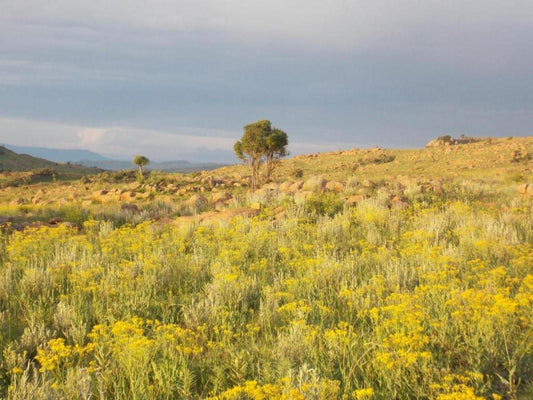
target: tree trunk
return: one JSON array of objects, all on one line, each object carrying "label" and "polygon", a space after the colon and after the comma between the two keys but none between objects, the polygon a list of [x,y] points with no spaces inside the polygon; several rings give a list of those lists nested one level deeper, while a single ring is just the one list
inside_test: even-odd
[{"label": "tree trunk", "polygon": [[259,167],[260,164],[259,159],[252,159],[252,178],[251,187],[253,193],[256,189],[257,189],[259,181],[258,173]]}]

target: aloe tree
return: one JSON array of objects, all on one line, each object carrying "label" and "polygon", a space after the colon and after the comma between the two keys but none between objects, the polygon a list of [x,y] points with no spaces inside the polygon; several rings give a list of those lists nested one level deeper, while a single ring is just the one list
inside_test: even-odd
[{"label": "aloe tree", "polygon": [[150,161],[147,157],[141,155],[137,155],[133,158],[132,162],[133,164],[138,166],[139,172],[139,178],[142,179],[143,177],[143,166],[149,165]]}]

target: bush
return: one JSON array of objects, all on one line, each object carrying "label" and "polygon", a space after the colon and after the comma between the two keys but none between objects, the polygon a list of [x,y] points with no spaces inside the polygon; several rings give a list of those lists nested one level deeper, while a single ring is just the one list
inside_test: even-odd
[{"label": "bush", "polygon": [[300,168],[294,168],[291,172],[291,176],[298,179],[303,177],[304,175],[304,173],[302,169]]},{"label": "bush", "polygon": [[325,215],[331,217],[343,210],[344,204],[342,200],[334,193],[329,192],[324,194],[314,194],[307,198],[305,202],[305,209],[307,213],[314,214],[323,216]]}]

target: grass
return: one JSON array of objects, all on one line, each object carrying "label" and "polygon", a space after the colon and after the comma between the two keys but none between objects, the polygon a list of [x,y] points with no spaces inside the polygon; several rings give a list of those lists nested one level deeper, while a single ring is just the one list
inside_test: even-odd
[{"label": "grass", "polygon": [[[518,184],[532,179],[529,161],[516,163],[507,158],[508,146],[531,147],[531,140],[515,139],[489,145],[478,143],[452,150],[436,162],[436,150],[412,150],[332,154],[283,161],[276,173],[278,183],[291,178],[295,167],[302,170],[309,192],[285,193],[275,184],[250,194],[235,175],[247,173],[239,166],[194,175],[162,174],[142,185],[134,182],[95,177],[77,182],[38,183],[0,192],[1,214],[11,221],[0,230],[0,398],[161,399],[529,399],[533,390],[533,199],[516,194]],[[214,191],[229,191],[233,197],[227,205],[236,209],[259,205],[260,213],[255,217],[200,219],[181,215],[200,212],[182,206],[192,193],[209,194]],[[325,191],[323,180],[336,179],[344,185],[341,191]],[[38,204],[10,204],[21,196],[39,198]],[[122,209],[121,194],[137,193],[126,201],[139,209]],[[364,191],[365,195],[352,207],[344,198]],[[37,225],[54,217],[76,224]],[[358,162],[357,168],[333,166]],[[444,163],[452,168],[435,175]],[[390,200],[401,196],[401,207]],[[483,168],[490,162],[495,168],[487,172]],[[479,154],[475,162],[466,154]],[[211,204],[205,210],[216,215]],[[112,195],[99,195],[104,188]]]}]

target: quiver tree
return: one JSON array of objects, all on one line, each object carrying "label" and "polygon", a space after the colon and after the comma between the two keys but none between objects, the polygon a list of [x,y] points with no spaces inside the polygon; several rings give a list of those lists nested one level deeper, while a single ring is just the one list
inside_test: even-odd
[{"label": "quiver tree", "polygon": [[264,161],[267,165],[267,177],[269,177],[275,165],[274,161],[286,154],[286,148],[288,141],[286,133],[278,129],[272,127],[271,122],[267,120],[259,120],[259,121],[249,124],[244,127],[244,133],[240,140],[235,143],[234,148],[236,156],[244,162],[250,164],[252,168],[252,179],[251,184],[252,190],[256,189],[259,183],[259,168]]},{"label": "quiver tree", "polygon": [[139,178],[142,179],[143,177],[143,166],[149,165],[150,161],[147,157],[141,155],[137,155],[133,158],[132,162],[133,164],[138,166],[139,174]]}]

